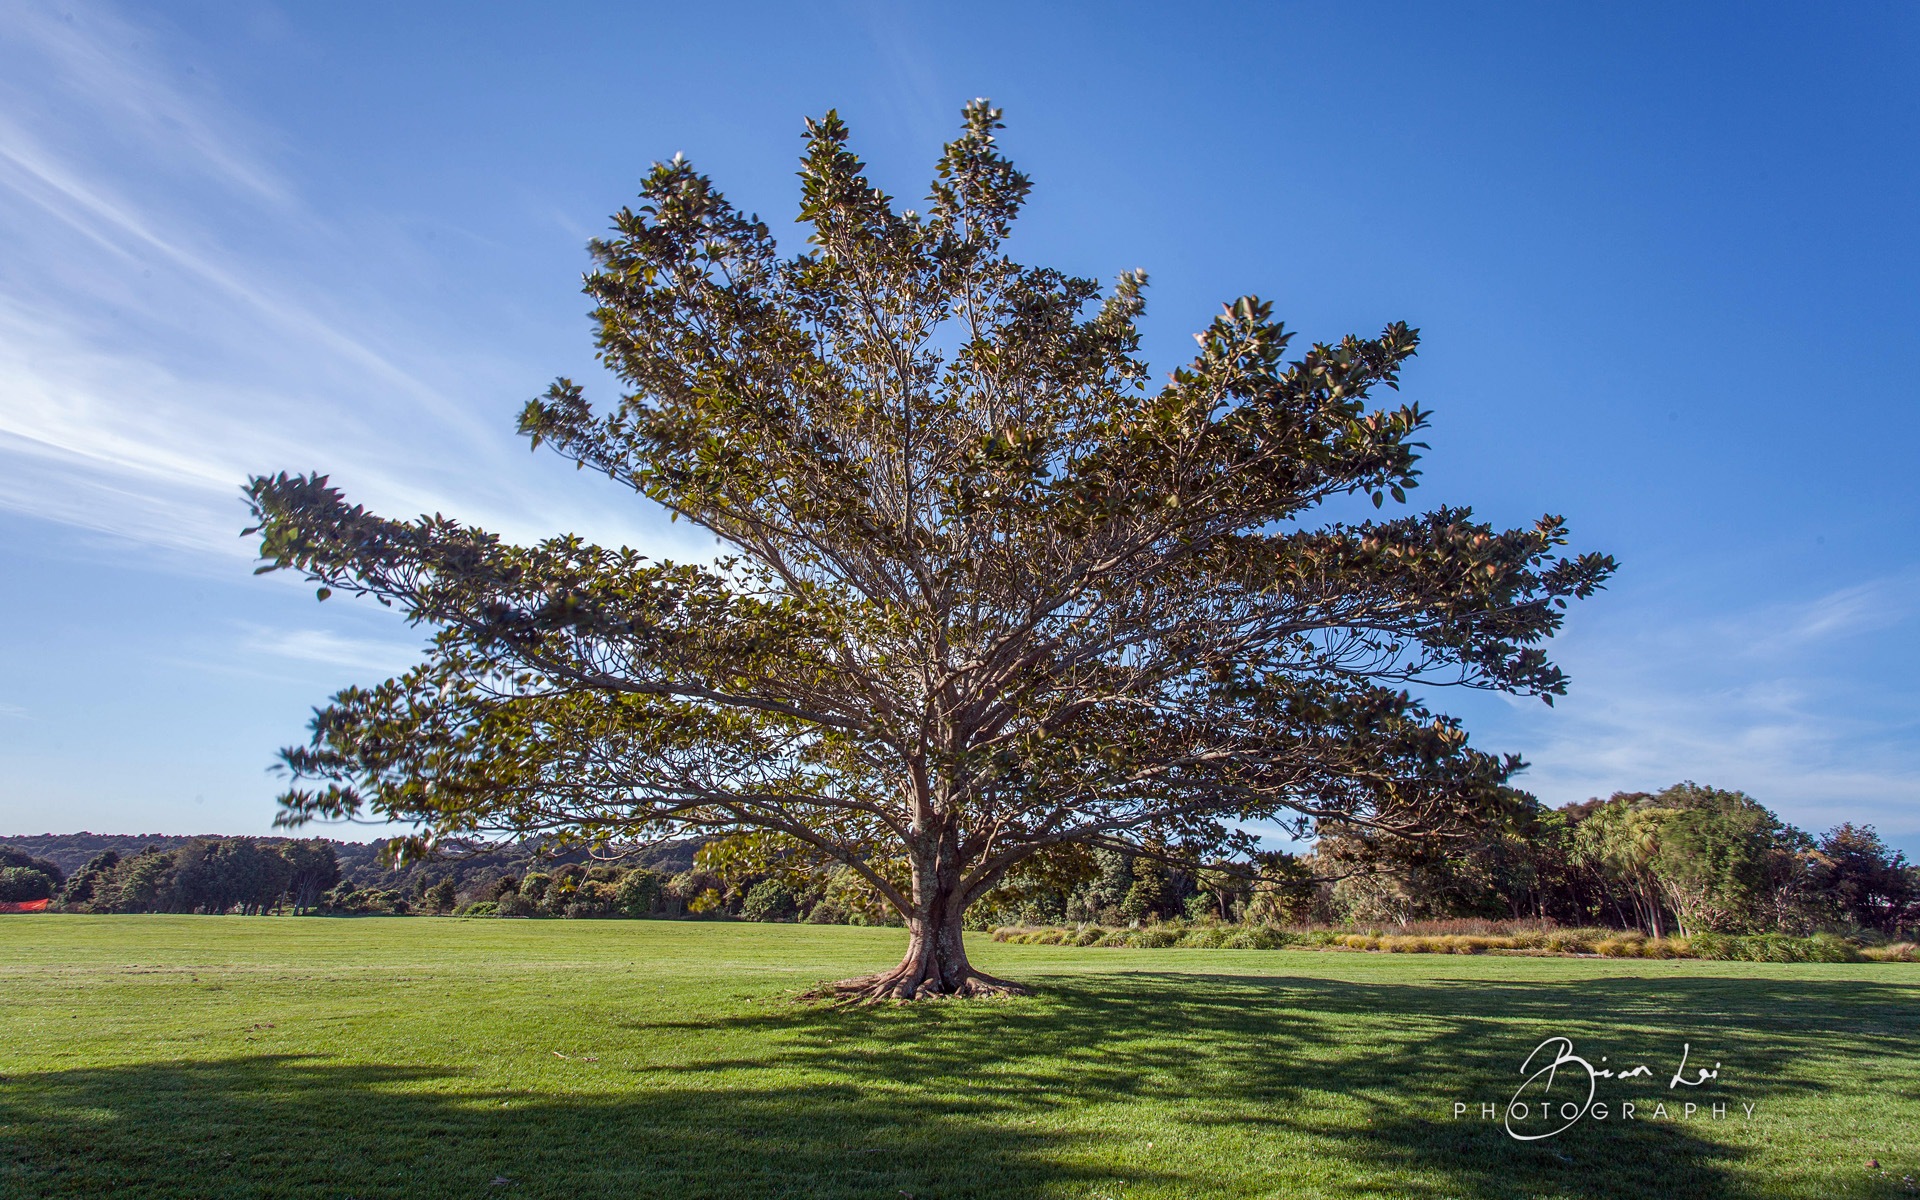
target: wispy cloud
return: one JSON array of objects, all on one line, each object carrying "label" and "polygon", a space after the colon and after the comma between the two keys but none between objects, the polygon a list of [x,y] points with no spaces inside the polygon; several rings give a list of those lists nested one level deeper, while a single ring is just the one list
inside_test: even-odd
[{"label": "wispy cloud", "polygon": [[421,657],[420,644],[383,640],[345,637],[324,629],[275,630],[252,625],[245,629],[239,648],[242,657],[263,656],[309,662],[349,669],[377,678],[394,675],[417,663]]},{"label": "wispy cloud", "polygon": [[1524,783],[1554,805],[1620,790],[1651,790],[1684,779],[1747,790],[1795,822],[1818,830],[1843,820],[1871,821],[1892,835],[1920,835],[1920,764],[1911,753],[1920,725],[1920,694],[1907,675],[1916,578],[1908,573],[1865,582],[1797,603],[1772,604],[1695,623],[1675,620],[1644,596],[1603,621],[1581,612],[1556,656],[1575,677],[1571,695],[1552,710],[1530,702],[1488,714],[1486,743],[1523,746],[1533,765]]},{"label": "wispy cloud", "polygon": [[377,277],[378,246],[312,211],[274,161],[274,137],[237,116],[210,89],[189,87],[151,47],[165,39],[93,5],[71,16],[23,3],[0,26],[0,231],[10,249],[0,267],[0,507],[130,540],[172,555],[244,556],[237,488],[251,471],[328,468],[370,506],[399,515],[445,510],[519,539],[566,531],[646,545],[654,553],[706,553],[704,544],[668,532],[640,507],[534,486],[522,444],[511,436],[499,377],[511,374],[521,395],[536,390],[542,374],[487,359],[487,349],[395,310],[406,302],[352,277],[356,263]]}]

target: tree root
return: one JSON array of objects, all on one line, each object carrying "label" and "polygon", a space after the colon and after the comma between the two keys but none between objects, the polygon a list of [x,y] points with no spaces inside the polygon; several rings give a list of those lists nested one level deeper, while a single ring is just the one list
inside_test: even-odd
[{"label": "tree root", "polygon": [[913,968],[897,967],[888,971],[821,985],[801,995],[800,999],[807,1001],[825,1001],[840,1005],[856,1006],[944,997],[981,999],[1032,994],[1030,988],[970,969],[957,986],[948,989],[936,975],[926,976]]}]

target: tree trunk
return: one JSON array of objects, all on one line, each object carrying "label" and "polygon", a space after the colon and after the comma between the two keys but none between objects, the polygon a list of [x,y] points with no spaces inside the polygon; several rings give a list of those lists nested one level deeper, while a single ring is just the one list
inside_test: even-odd
[{"label": "tree trunk", "polygon": [[1637,893],[1647,915],[1646,926],[1654,938],[1659,939],[1665,936],[1663,921],[1662,903],[1657,891],[1653,886],[1642,884]]},{"label": "tree trunk", "polygon": [[914,912],[908,914],[909,943],[902,961],[889,971],[832,984],[815,993],[853,1002],[923,999],[938,996],[974,997],[1025,993],[1024,987],[978,972],[968,961],[963,936],[963,909],[957,894],[957,872],[943,871],[932,865],[927,871],[915,869]]}]

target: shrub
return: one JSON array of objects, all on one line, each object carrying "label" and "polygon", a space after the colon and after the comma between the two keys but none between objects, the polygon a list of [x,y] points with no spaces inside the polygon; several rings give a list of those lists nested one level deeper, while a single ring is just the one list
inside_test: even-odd
[{"label": "shrub", "polygon": [[423,907],[436,914],[445,914],[453,912],[456,906],[456,884],[452,877],[445,877],[424,891],[422,898]]},{"label": "shrub", "polygon": [[806,918],[808,923],[823,925],[848,923],[849,913],[839,905],[829,900],[822,900],[813,906]]},{"label": "shrub", "polygon": [[672,877],[667,886],[668,895],[678,902],[684,904],[687,912],[695,914],[705,913],[721,908],[724,903],[724,883],[712,873],[696,867]]},{"label": "shrub", "polygon": [[1282,931],[1269,926],[1261,925],[1238,930],[1224,942],[1225,948],[1263,950],[1283,948],[1289,941],[1288,935]]},{"label": "shrub", "polygon": [[55,882],[49,875],[37,869],[28,867],[8,867],[0,870],[0,902],[17,903],[51,899],[55,891]]},{"label": "shrub", "polygon": [[397,892],[377,889],[358,889],[342,882],[321,898],[320,910],[328,913],[347,915],[373,915],[404,914],[410,911],[406,899]]},{"label": "shrub", "polygon": [[1221,925],[1197,928],[1187,931],[1181,940],[1181,945],[1197,948],[1221,948],[1233,934],[1231,930]]},{"label": "shrub", "polygon": [[458,915],[473,917],[492,916],[497,914],[498,902],[494,901],[481,901],[469,905],[460,911]]},{"label": "shrub", "polygon": [[1894,961],[1907,962],[1920,961],[1920,947],[1911,942],[1897,942],[1889,945],[1870,947],[1861,952],[1864,958],[1875,961]]},{"label": "shrub", "polygon": [[501,896],[495,904],[495,915],[502,917],[532,917],[538,912],[538,905],[523,894],[511,893]]},{"label": "shrub", "polygon": [[1183,904],[1187,918],[1194,921],[1206,921],[1214,919],[1219,915],[1219,907],[1215,898],[1211,893],[1202,891],[1189,896]]},{"label": "shrub", "polygon": [[1090,925],[1077,928],[1005,926],[993,930],[993,940],[1019,944],[1147,948],[1178,947],[1270,950],[1289,946],[1341,948],[1392,953],[1478,954],[1490,951],[1528,951],[1656,959],[1691,958],[1772,962],[1920,961],[1920,948],[1910,942],[1864,948],[1831,932],[1801,938],[1782,934],[1734,935],[1704,932],[1689,938],[1648,938],[1640,932],[1524,926],[1490,922],[1454,923],[1496,929],[1490,933],[1418,933],[1316,929],[1292,931],[1268,925],[1229,926],[1212,924],[1193,926],[1176,922],[1129,929]]},{"label": "shrub", "polygon": [[741,915],[750,921],[780,921],[790,919],[797,911],[797,904],[791,888],[781,881],[769,879],[755,884],[747,893],[741,907]]},{"label": "shrub", "polygon": [[577,885],[561,911],[564,916],[570,918],[600,918],[614,916],[618,910],[619,898],[619,886],[608,882],[589,879]]},{"label": "shrub", "polygon": [[659,910],[664,895],[665,881],[658,873],[644,868],[637,868],[626,873],[619,881],[616,902],[619,911],[630,917],[646,917]]},{"label": "shrub", "polygon": [[1808,962],[1856,962],[1865,960],[1860,948],[1831,933],[1817,933],[1806,939]]},{"label": "shrub", "polygon": [[576,862],[562,865],[547,881],[539,901],[542,911],[551,915],[564,916],[569,906],[575,903],[577,894],[587,879],[587,868]]}]

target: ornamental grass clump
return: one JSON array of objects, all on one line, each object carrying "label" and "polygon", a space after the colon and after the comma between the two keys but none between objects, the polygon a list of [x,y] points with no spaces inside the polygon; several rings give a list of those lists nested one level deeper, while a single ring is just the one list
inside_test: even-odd
[{"label": "ornamental grass clump", "polygon": [[1897,942],[1889,945],[1863,948],[1860,953],[1867,960],[1884,962],[1888,961],[1909,962],[1920,961],[1920,947],[1910,942]]},{"label": "ornamental grass clump", "polygon": [[1518,928],[1506,933],[1390,933],[1379,931],[1289,930],[1267,925],[1188,924],[1172,922],[1134,927],[1083,926],[1075,929],[1040,927],[1000,927],[991,932],[993,941],[1016,944],[1145,949],[1169,948],[1267,950],[1290,947],[1409,954],[1477,954],[1494,953],[1646,959],[1694,959],[1786,963],[1837,963],[1871,961],[1920,962],[1920,948],[1910,942],[1865,948],[1829,932],[1800,938],[1781,934],[1729,935],[1704,932],[1688,937],[1651,938],[1637,930]]},{"label": "ornamental grass clump", "polygon": [[1823,933],[1804,938],[1778,934],[1727,935],[1704,932],[1685,939],[1691,948],[1690,957],[1716,960],[1785,963],[1812,962],[1856,962],[1865,959],[1860,948],[1833,934]]}]

